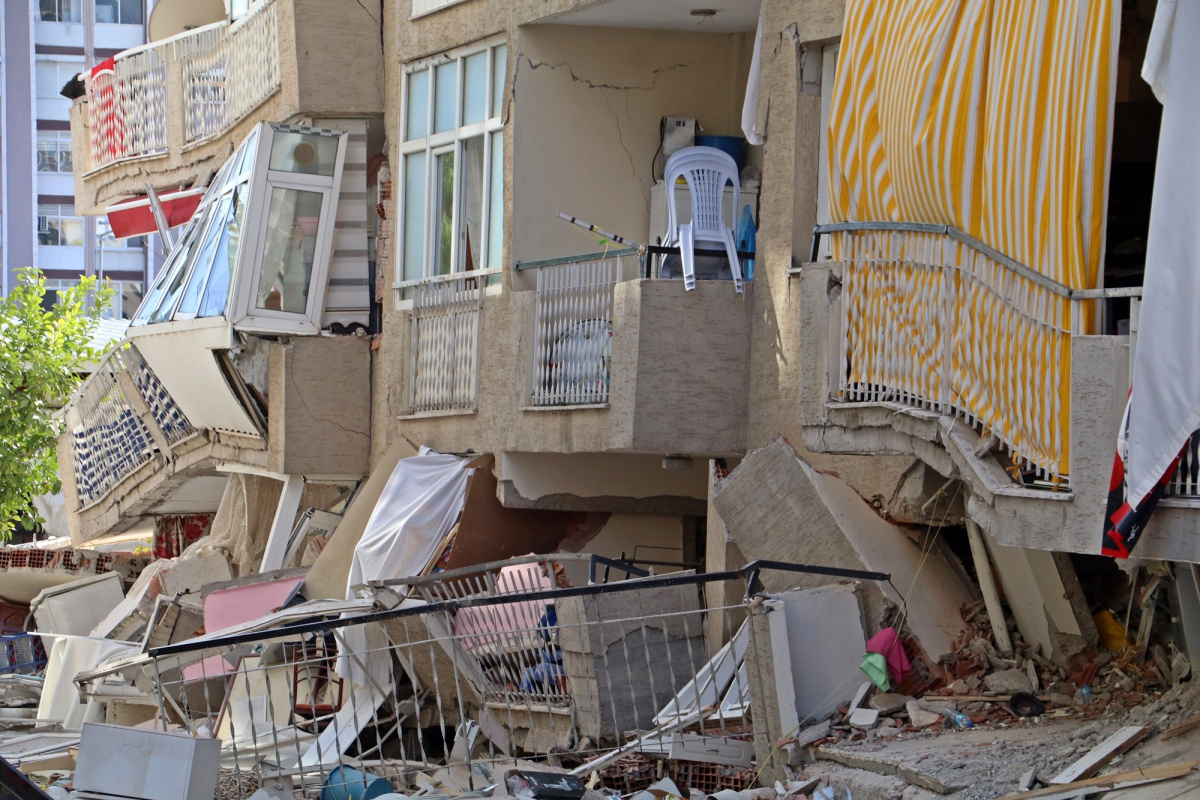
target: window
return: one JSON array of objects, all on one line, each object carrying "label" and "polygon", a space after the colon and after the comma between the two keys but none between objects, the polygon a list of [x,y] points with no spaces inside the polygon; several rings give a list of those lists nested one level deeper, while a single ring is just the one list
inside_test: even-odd
[{"label": "window", "polygon": [[52,131],[50,132],[39,132],[37,138],[37,168],[39,172],[72,173],[72,160],[71,137],[69,131]]},{"label": "window", "polygon": [[471,47],[407,69],[402,91],[404,141],[401,146],[403,192],[401,218],[402,244],[399,280],[408,281],[433,276],[500,266],[503,246],[503,95],[507,56],[507,45],[500,43]]},{"label": "window", "polygon": [[46,99],[63,99],[60,93],[64,85],[83,70],[83,63],[81,59],[77,61],[62,61],[38,60],[35,67],[36,77],[36,97]]},{"label": "window", "polygon": [[195,214],[182,231],[134,319],[137,325],[222,316],[242,330],[317,333],[333,238],[340,170],[345,157],[346,135],[295,126],[261,123],[227,160],[209,186]]},{"label": "window", "polygon": [[419,17],[464,1],[465,0],[413,0],[412,7],[412,18]]},{"label": "window", "polygon": [[55,246],[83,246],[83,220],[75,216],[73,207],[61,205],[38,205],[38,241],[40,245]]},{"label": "window", "polygon": [[82,4],[81,0],[39,0],[40,20],[48,22],[71,22],[78,23],[82,21],[81,8]]},{"label": "window", "polygon": [[[127,281],[115,280],[108,283],[114,291],[110,303],[101,315],[102,319],[127,319],[134,313],[141,301],[143,284],[139,281]],[[60,301],[60,293],[80,285],[81,281],[76,279],[46,279],[47,290],[43,300],[43,308],[49,310],[48,306]]]},{"label": "window", "polygon": [[142,0],[95,0],[95,21],[99,23],[122,24],[132,24],[141,25],[143,20],[142,9]]}]

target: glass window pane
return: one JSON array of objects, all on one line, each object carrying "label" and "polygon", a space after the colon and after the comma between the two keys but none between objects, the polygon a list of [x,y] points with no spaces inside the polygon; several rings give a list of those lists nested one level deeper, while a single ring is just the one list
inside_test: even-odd
[{"label": "glass window pane", "polygon": [[234,211],[226,232],[216,255],[199,313],[201,317],[222,315],[225,311],[228,298],[231,277],[233,273],[242,236],[242,229],[248,187],[242,187],[234,192]]},{"label": "glass window pane", "polygon": [[420,152],[405,157],[405,179],[403,245],[403,280],[414,280],[423,277],[423,257],[425,237],[426,189],[426,172],[427,158],[426,153]]},{"label": "glass window pane", "polygon": [[37,160],[37,171],[58,172],[58,151],[57,142],[52,142],[38,141]]},{"label": "glass window pane", "polygon": [[486,52],[480,52],[464,58],[463,120],[463,124],[481,123],[485,117],[487,101],[486,94],[486,60],[487,56]]},{"label": "glass window pane", "polygon": [[257,149],[258,130],[256,127],[240,146],[234,157],[235,164],[231,169],[231,175],[230,182],[234,182],[242,177],[249,175],[252,171],[256,159]]},{"label": "glass window pane", "polygon": [[493,49],[493,78],[491,104],[491,116],[496,117],[501,115],[503,108],[503,97],[506,74],[507,54],[507,45],[499,45]]},{"label": "glass window pane", "polygon": [[58,171],[62,173],[71,173],[73,170],[73,160],[70,142],[65,142],[61,144],[58,153]]},{"label": "glass window pane", "polygon": [[171,318],[175,303],[182,289],[187,267],[199,241],[201,232],[208,215],[197,214],[198,219],[187,230],[181,243],[174,249],[168,262],[164,267],[164,279],[161,285],[155,288],[153,301],[147,304],[146,313],[147,321],[153,323],[167,321]]},{"label": "glass window pane", "polygon": [[120,20],[121,24],[132,25],[138,25],[142,24],[142,4],[141,0],[120,0]]},{"label": "glass window pane", "polygon": [[260,309],[306,314],[311,272],[314,259],[317,233],[324,196],[318,192],[273,187],[269,206],[265,247],[257,291],[256,307]]},{"label": "glass window pane", "polygon": [[429,70],[422,70],[408,75],[407,121],[406,140],[422,138],[428,134]]},{"label": "glass window pane", "polygon": [[95,0],[95,21],[98,23],[115,23],[119,22],[118,5],[117,0]]},{"label": "glass window pane", "polygon": [[437,156],[435,161],[434,188],[436,195],[434,208],[435,212],[434,261],[434,274],[442,275],[451,273],[453,264],[451,260],[453,239],[453,208],[455,155],[452,151]]},{"label": "glass window pane", "polygon": [[39,4],[40,14],[41,21],[60,21],[59,3],[58,0],[40,0]]},{"label": "glass window pane", "polygon": [[334,136],[275,131],[272,140],[268,169],[273,170],[312,175],[331,177],[334,173],[339,138]]},{"label": "glass window pane", "polygon": [[196,314],[200,301],[202,292],[212,266],[219,242],[223,239],[226,233],[232,198],[229,194],[222,198],[205,233],[202,243],[187,281],[187,285],[177,313],[192,315]]},{"label": "glass window pane", "polygon": [[435,67],[436,90],[434,116],[434,132],[438,133],[448,131],[456,127],[455,117],[457,88],[457,60]]},{"label": "glass window pane", "polygon": [[504,178],[503,155],[503,132],[499,131],[491,134],[491,151],[489,205],[488,260],[488,268],[500,267],[503,254],[504,224]]},{"label": "glass window pane", "polygon": [[75,218],[64,218],[61,223],[62,239],[62,244],[69,246],[82,246],[83,242],[83,223],[81,219]]},{"label": "glass window pane", "polygon": [[472,270],[482,268],[483,223],[485,136],[480,136],[462,141],[463,160],[462,169],[462,195],[460,201],[458,241],[458,265],[460,270]]}]

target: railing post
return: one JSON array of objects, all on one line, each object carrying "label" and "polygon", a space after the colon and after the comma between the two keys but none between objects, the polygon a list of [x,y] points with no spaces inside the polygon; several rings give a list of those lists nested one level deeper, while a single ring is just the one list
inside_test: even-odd
[{"label": "railing post", "polygon": [[182,59],[178,55],[178,48],[168,47],[163,49],[166,62],[167,82],[166,100],[167,104],[168,151],[172,153],[180,153],[187,140],[185,113],[186,109],[185,88]]}]

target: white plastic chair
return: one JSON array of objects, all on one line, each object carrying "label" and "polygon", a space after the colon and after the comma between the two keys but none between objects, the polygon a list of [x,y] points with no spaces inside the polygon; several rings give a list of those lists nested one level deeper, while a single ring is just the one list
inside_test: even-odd
[{"label": "white plastic chair", "polygon": [[[695,146],[678,150],[667,161],[664,172],[667,192],[668,222],[666,246],[680,246],[685,291],[695,290],[695,242],[700,241],[725,245],[736,292],[743,293],[742,273],[737,255],[735,235],[732,227],[726,225],[723,218],[723,198],[725,184],[732,181],[734,220],[740,203],[739,173],[735,160],[725,152],[715,148]],[[684,177],[691,195],[692,219],[690,223],[679,224],[675,202],[675,183],[679,177]]]}]

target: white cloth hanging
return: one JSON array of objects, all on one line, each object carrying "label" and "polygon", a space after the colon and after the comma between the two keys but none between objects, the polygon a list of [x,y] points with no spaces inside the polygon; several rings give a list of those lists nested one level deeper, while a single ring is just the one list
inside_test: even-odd
[{"label": "white cloth hanging", "polygon": [[765,2],[760,12],[750,68],[748,77],[741,122],[742,131],[749,145],[761,145],[763,141],[761,132],[756,129],[757,115],[761,74],[761,55],[765,9]]},{"label": "white cloth hanging", "polygon": [[1194,430],[1200,427],[1200,364],[1196,363],[1200,340],[1200,208],[1200,104],[1195,101],[1196,86],[1200,85],[1200,3],[1159,0],[1142,73],[1163,106],[1147,247],[1144,286],[1130,402],[1127,475],[1128,501],[1135,509],[1162,476]]}]

